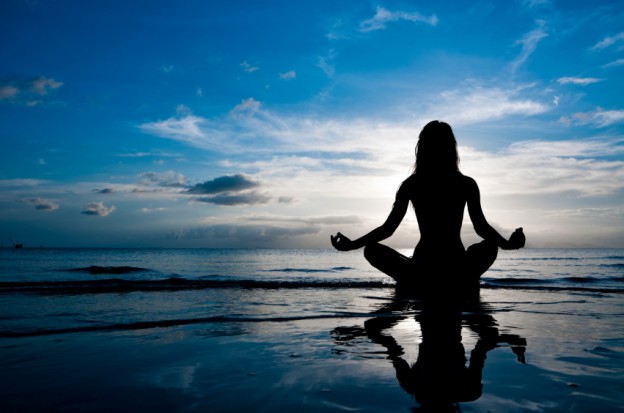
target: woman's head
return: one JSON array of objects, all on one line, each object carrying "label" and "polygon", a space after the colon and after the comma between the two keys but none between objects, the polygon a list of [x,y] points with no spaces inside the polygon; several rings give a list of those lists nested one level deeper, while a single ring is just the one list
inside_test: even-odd
[{"label": "woman's head", "polygon": [[435,120],[425,125],[420,134],[416,149],[416,162],[414,166],[414,174],[429,173],[437,174],[450,172],[459,171],[459,158],[457,148],[456,139],[450,126],[446,123]]}]

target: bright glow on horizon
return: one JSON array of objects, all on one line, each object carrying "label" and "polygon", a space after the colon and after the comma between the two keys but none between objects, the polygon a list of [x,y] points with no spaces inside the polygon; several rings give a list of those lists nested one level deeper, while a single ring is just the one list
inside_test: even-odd
[{"label": "bright glow on horizon", "polygon": [[[624,89],[621,18],[624,6],[603,0],[591,5],[581,2],[483,2],[464,9],[449,1],[407,4],[388,1],[373,5],[357,1],[280,4],[211,4],[199,1],[153,5],[142,1],[109,5],[75,3],[65,6],[43,0],[35,3],[15,0],[3,6],[0,51],[5,58],[0,66],[0,224],[5,245],[11,238],[30,246],[329,247],[329,234],[341,231],[356,238],[382,222],[392,205],[394,193],[412,166],[416,139],[423,125],[434,118],[450,122],[458,139],[462,171],[479,182],[487,219],[507,236],[515,227],[523,226],[531,247],[624,247],[624,110],[619,91]],[[388,243],[410,248],[419,237],[413,215]],[[473,238],[470,224],[465,225],[466,240]]]}]

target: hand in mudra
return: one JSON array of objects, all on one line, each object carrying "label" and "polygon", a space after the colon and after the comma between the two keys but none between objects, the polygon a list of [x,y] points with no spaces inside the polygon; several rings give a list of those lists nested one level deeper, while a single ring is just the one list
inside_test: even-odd
[{"label": "hand in mudra", "polygon": [[339,232],[334,236],[330,236],[332,246],[336,249],[340,251],[348,251],[354,249],[353,243],[350,239]]},{"label": "hand in mudra", "polygon": [[508,249],[518,249],[524,247],[526,239],[522,228],[518,228],[513,232],[508,241]]}]

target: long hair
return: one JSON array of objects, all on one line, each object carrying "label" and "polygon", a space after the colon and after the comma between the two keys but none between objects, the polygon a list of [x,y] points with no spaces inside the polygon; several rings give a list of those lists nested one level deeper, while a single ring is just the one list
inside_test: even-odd
[{"label": "long hair", "polygon": [[414,175],[419,176],[428,175],[426,176],[440,177],[459,171],[459,158],[455,136],[449,124],[435,120],[428,123],[422,130],[419,137],[415,152],[416,158],[412,173]]}]

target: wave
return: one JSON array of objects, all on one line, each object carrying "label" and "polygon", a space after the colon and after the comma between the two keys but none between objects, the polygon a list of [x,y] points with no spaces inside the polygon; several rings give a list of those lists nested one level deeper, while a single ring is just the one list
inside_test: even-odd
[{"label": "wave", "polygon": [[325,269],[303,268],[288,268],[276,269],[264,270],[264,272],[278,272],[293,273],[297,272],[302,273],[333,273],[341,271],[352,270],[352,267],[332,267],[334,268]]},{"label": "wave", "polygon": [[[395,284],[379,281],[351,280],[293,280],[211,279],[196,279],[172,278],[153,280],[129,280],[116,278],[107,279],[67,281],[0,282],[0,294],[7,293],[20,293],[46,295],[70,295],[83,294],[180,291],[191,290],[228,289],[353,289],[380,289],[395,288]],[[597,278],[589,277],[569,277],[554,279],[512,278],[496,278],[482,277],[481,282],[481,288],[492,289],[500,288],[509,289],[533,289],[553,291],[578,291],[624,293],[624,288],[604,284],[609,283],[619,284],[624,281],[624,277]]]},{"label": "wave", "polygon": [[615,268],[624,269],[624,263],[616,263],[614,264],[601,264],[598,266],[605,268]]},{"label": "wave", "polygon": [[322,314],[302,316],[268,317],[222,316],[159,320],[97,325],[46,329],[26,330],[19,331],[11,330],[0,331],[0,338],[9,338],[30,337],[63,334],[92,332],[129,331],[154,328],[162,328],[198,324],[221,323],[230,323],[235,322],[242,323],[275,322],[287,322],[307,320],[345,318],[368,317],[372,314],[364,313],[337,313],[333,314]]},{"label": "wave", "polygon": [[509,257],[508,260],[513,261],[578,261],[583,260],[586,258],[578,257],[513,257]]},{"label": "wave", "polygon": [[13,293],[17,292],[43,294],[82,294],[105,293],[119,293],[141,291],[173,291],[211,289],[285,289],[326,288],[332,289],[351,288],[386,288],[393,287],[393,284],[377,281],[322,280],[306,280],[284,281],[239,279],[228,280],[171,278],[156,280],[129,280],[117,278],[112,279],[67,281],[2,282],[0,282],[0,293]]},{"label": "wave", "polygon": [[148,269],[138,267],[124,266],[109,266],[105,267],[101,266],[94,266],[77,268],[67,269],[64,271],[71,272],[87,272],[91,274],[124,274],[149,271]]}]

